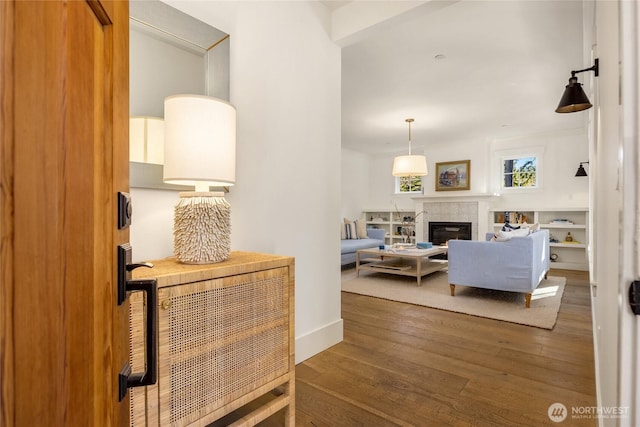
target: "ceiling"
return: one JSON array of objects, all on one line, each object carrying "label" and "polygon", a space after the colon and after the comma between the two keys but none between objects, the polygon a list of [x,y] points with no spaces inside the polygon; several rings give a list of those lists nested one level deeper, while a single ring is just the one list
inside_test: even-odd
[{"label": "ceiling", "polygon": [[[412,136],[414,152],[426,149],[431,145],[521,137],[584,127],[587,113],[559,114],[554,112],[572,70],[588,68],[591,64],[584,63],[582,33],[582,2],[571,0],[558,1],[528,0],[497,1],[468,0],[447,3],[441,8],[418,7],[367,35],[364,39],[342,48],[342,147],[368,153],[395,153],[407,150],[408,126],[404,119],[413,117]],[[325,2],[333,11],[351,2]],[[580,83],[592,77],[585,73],[578,75]]]}]

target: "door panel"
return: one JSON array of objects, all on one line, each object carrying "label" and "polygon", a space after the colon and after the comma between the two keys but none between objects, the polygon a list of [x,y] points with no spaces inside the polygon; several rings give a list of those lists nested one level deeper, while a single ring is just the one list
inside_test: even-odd
[{"label": "door panel", "polygon": [[115,280],[115,246],[128,240],[128,230],[116,230],[116,191],[128,191],[128,2],[42,1],[1,2],[0,17],[2,58],[10,58],[11,67],[2,67],[2,107],[7,129],[3,130],[0,162],[2,191],[1,264],[9,267],[0,284],[2,317],[0,351],[3,372],[0,420],[3,425],[39,425],[45,420],[48,425],[119,425],[128,422],[128,401],[118,404],[116,374],[127,359],[127,307],[117,307]]},{"label": "door panel", "polygon": [[621,85],[624,89],[621,108],[623,137],[622,142],[622,191],[621,230],[625,230],[621,235],[622,253],[626,255],[621,258],[621,282],[619,288],[619,296],[623,303],[619,312],[619,322],[620,332],[619,339],[620,365],[618,383],[620,396],[618,406],[625,408],[626,414],[619,421],[619,427],[630,427],[640,425],[640,316],[634,315],[628,303],[629,298],[628,291],[632,282],[640,280],[640,186],[639,182],[640,160],[640,83],[638,79],[640,72],[640,6],[635,2],[620,2],[621,79]]}]

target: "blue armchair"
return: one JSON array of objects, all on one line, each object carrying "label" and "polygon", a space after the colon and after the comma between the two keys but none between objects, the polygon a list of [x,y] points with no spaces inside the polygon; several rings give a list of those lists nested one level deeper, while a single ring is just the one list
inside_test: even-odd
[{"label": "blue armchair", "polygon": [[494,233],[487,233],[486,237],[487,241],[453,240],[448,241],[448,271],[451,295],[455,296],[455,285],[462,285],[488,289],[518,292],[526,293],[525,303],[526,307],[530,308],[531,294],[545,277],[549,269],[549,230],[540,230],[524,237],[514,237],[507,241],[501,242],[489,241]]}]

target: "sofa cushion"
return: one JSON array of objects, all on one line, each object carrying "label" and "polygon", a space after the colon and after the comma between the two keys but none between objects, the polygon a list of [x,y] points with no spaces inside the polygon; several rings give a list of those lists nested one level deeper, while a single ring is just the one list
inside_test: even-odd
[{"label": "sofa cushion", "polygon": [[351,239],[345,239],[341,240],[341,264],[344,265],[356,262],[356,251],[361,249],[376,248],[385,243],[385,229],[366,229],[368,238],[355,240]]},{"label": "sofa cushion", "polygon": [[369,228],[368,230],[367,228],[367,234],[368,238],[378,240],[380,244],[384,244],[385,236],[386,233],[384,229],[373,228]]},{"label": "sofa cushion", "polygon": [[351,253],[361,249],[373,248],[377,247],[381,244],[379,240],[373,239],[355,239],[350,240],[348,239],[341,242],[341,253]]}]

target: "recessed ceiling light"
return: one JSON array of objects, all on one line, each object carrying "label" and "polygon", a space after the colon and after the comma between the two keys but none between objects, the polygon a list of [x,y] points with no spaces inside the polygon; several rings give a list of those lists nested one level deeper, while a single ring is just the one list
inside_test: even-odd
[{"label": "recessed ceiling light", "polygon": [[434,56],[434,59],[438,60],[442,60],[446,59],[446,56],[443,54],[438,54]]}]

